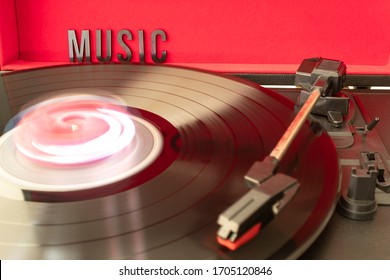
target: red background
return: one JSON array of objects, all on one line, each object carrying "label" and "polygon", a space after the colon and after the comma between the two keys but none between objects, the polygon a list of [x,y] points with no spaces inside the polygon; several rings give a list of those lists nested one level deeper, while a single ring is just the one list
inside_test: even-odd
[{"label": "red background", "polygon": [[0,0],[0,70],[12,70],[30,68],[46,65],[69,63],[67,30],[75,29],[80,36],[82,29],[91,30],[91,53],[96,63],[95,29],[113,30],[113,61],[117,61],[116,54],[125,52],[117,46],[116,33],[123,28],[132,31],[133,40],[128,43],[133,53],[132,62],[139,62],[138,50],[137,31],[141,29],[145,31],[146,62],[151,62],[150,53],[150,35],[154,29],[163,29],[169,38],[158,46],[169,52],[166,63],[183,65],[225,72],[290,73],[294,73],[303,58],[320,56],[343,60],[348,66],[348,73],[357,74],[390,74],[389,56],[390,52],[390,0],[369,1],[365,0],[345,1],[336,0],[320,1],[291,1],[273,0],[251,1],[204,0],[190,1],[164,0],[156,1],[152,0],[134,1],[118,0],[114,1],[100,0]]}]

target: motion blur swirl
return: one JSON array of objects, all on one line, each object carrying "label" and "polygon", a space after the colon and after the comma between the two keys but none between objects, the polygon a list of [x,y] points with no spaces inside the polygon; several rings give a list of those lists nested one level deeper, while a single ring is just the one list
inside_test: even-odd
[{"label": "motion blur swirl", "polygon": [[20,129],[16,132],[16,147],[23,155],[33,160],[57,164],[81,164],[101,159],[117,153],[130,144],[135,135],[135,126],[128,113],[120,107],[116,99],[100,96],[80,95],[58,97],[43,102],[31,112],[27,113],[18,125]]}]

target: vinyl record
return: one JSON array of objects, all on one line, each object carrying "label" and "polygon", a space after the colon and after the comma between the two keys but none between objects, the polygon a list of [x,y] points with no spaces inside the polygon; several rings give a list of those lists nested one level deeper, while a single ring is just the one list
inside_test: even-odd
[{"label": "vinyl record", "polygon": [[[118,98],[123,102],[118,105],[125,121],[132,120],[135,128],[134,139],[109,156],[97,149],[103,155],[89,162],[87,169],[82,161],[65,165],[34,158],[25,159],[18,149],[18,140],[12,138],[22,126],[10,129],[19,119],[12,119],[0,141],[1,164],[0,191],[0,259],[237,259],[296,258],[315,240],[333,212],[339,187],[340,170],[336,151],[330,137],[307,121],[281,163],[279,171],[297,178],[300,184],[299,191],[281,213],[249,243],[235,251],[228,250],[216,242],[218,215],[245,193],[244,176],[252,164],[268,155],[294,117],[294,106],[290,101],[269,90],[245,81],[226,76],[184,68],[146,65],[76,65],[40,69],[3,74],[0,86],[0,93],[7,101],[1,109],[8,119],[19,114],[29,114],[25,104],[42,96],[47,100],[61,96],[73,96],[70,100],[81,101],[73,95],[101,96],[102,91]],[[119,143],[111,140],[101,148]],[[93,133],[98,130],[91,129],[87,124],[85,128]],[[97,116],[98,122],[107,117]],[[132,163],[132,158],[139,158],[138,162]],[[29,105],[32,113],[36,107]],[[78,124],[70,129],[79,129]]]}]

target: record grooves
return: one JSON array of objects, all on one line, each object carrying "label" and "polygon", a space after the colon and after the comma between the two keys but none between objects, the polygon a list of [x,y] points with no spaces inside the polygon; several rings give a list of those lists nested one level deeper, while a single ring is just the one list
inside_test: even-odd
[{"label": "record grooves", "polygon": [[[250,83],[224,76],[183,68],[142,65],[82,65],[75,66],[45,68],[3,75],[4,89],[13,115],[17,114],[22,105],[34,98],[51,93],[84,89],[89,93],[96,91],[106,91],[121,97],[129,108],[138,108],[141,117],[158,128],[166,141],[161,154],[168,153],[168,157],[160,171],[145,169],[144,177],[129,188],[106,195],[68,202],[55,203],[51,201],[36,202],[0,197],[0,258],[47,259],[245,259],[276,258],[296,257],[313,242],[332,213],[339,186],[339,168],[337,155],[332,142],[325,133],[319,133],[307,122],[281,164],[280,171],[297,178],[302,186],[290,204],[251,243],[234,252],[227,251],[216,243],[215,236],[217,229],[216,219],[220,213],[246,191],[242,178],[254,161],[263,159],[272,149],[294,116],[293,103],[271,91]],[[0,187],[7,185],[1,177]]]}]

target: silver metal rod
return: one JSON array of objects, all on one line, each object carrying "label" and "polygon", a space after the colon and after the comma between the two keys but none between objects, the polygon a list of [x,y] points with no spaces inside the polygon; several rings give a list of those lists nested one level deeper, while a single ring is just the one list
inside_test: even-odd
[{"label": "silver metal rod", "polygon": [[309,97],[301,108],[300,110],[281,138],[269,156],[275,158],[279,163],[289,148],[292,142],[300,130],[314,106],[321,95],[320,90],[316,89],[312,91]]}]

